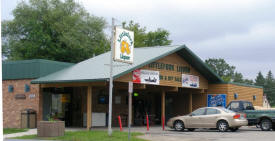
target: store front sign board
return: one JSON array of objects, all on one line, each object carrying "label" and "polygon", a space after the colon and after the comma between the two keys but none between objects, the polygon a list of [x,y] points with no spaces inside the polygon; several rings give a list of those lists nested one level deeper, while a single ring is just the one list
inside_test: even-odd
[{"label": "store front sign board", "polygon": [[146,70],[138,69],[134,71],[133,72],[133,83],[146,84],[160,85],[159,84],[159,71]]},{"label": "store front sign board", "polygon": [[183,87],[194,88],[199,88],[199,77],[197,76],[192,75],[182,74],[182,85]]}]

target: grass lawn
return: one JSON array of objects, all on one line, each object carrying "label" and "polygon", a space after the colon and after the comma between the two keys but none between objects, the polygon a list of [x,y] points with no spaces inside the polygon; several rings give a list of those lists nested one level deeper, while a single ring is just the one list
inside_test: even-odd
[{"label": "grass lawn", "polygon": [[29,129],[24,129],[10,128],[4,128],[3,131],[4,134],[9,134],[13,133],[24,132],[28,130]]},{"label": "grass lawn", "polygon": [[[128,141],[128,134],[129,133],[125,132],[114,131],[111,137],[109,137],[107,131],[79,131],[71,132],[67,131],[69,132],[65,132],[65,135],[61,137],[53,137],[45,138],[37,137],[37,135],[30,135],[19,137],[14,138],[17,139],[33,139],[56,140],[75,141]],[[131,141],[145,141],[147,140],[140,139],[135,136],[144,135],[141,133],[133,133],[132,132]]]}]

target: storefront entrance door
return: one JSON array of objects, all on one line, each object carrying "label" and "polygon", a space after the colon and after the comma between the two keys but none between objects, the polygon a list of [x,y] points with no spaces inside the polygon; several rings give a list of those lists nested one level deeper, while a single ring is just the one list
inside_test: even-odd
[{"label": "storefront entrance door", "polygon": [[159,95],[155,93],[145,92],[143,93],[134,93],[133,98],[133,115],[134,125],[138,126],[145,125],[146,123],[146,115],[148,115],[150,125],[158,124],[160,121],[160,100]]}]

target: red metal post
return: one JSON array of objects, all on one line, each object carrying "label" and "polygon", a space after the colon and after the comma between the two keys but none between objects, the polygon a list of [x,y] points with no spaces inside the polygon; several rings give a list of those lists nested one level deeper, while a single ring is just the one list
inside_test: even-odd
[{"label": "red metal post", "polygon": [[122,128],[121,118],[122,117],[118,116],[119,125],[120,127],[120,131],[124,130]]},{"label": "red metal post", "polygon": [[147,131],[149,131],[149,121],[148,114],[146,114],[147,127]]},{"label": "red metal post", "polygon": [[165,118],[166,117],[162,116],[162,127],[164,131],[165,129]]}]

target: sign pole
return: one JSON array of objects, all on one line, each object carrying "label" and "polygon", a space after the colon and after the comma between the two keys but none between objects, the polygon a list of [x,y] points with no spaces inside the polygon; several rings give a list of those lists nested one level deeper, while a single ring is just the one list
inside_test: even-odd
[{"label": "sign pole", "polygon": [[131,129],[130,131],[131,127],[131,121],[132,117],[131,119],[132,113],[132,98],[133,86],[133,82],[129,82],[129,89],[128,104],[128,109],[129,107],[128,116],[128,140],[130,141],[131,135]]},{"label": "sign pole", "polygon": [[113,80],[113,56],[114,40],[114,18],[112,18],[112,23],[111,38],[112,42],[111,40],[111,45],[110,60],[110,71],[109,86],[109,107],[108,122],[108,135],[111,136],[112,134],[112,130],[111,126],[112,120],[112,96]]}]

